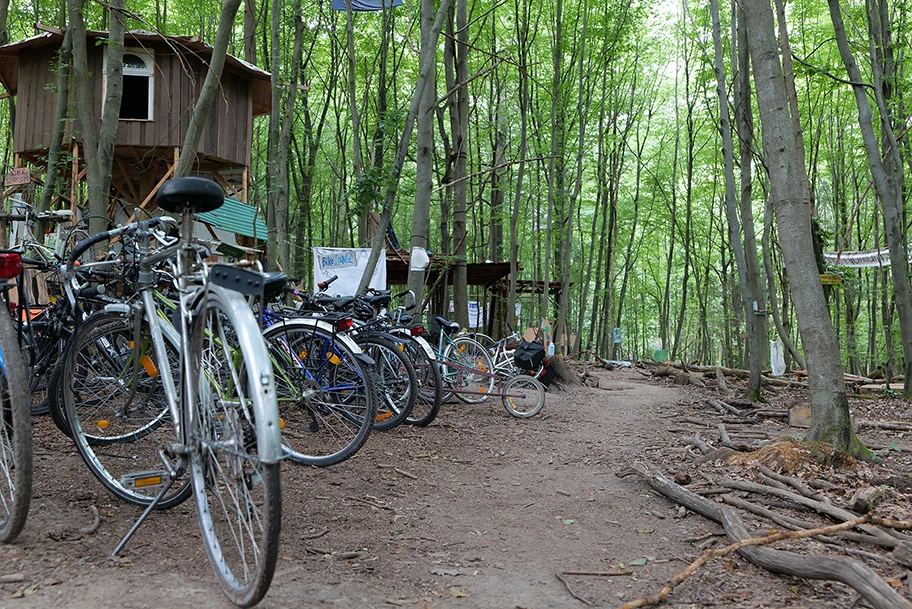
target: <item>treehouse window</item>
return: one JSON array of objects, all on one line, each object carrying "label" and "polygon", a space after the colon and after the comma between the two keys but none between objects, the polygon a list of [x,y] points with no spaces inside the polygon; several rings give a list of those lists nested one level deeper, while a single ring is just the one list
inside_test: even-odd
[{"label": "treehouse window", "polygon": [[127,120],[149,120],[153,119],[152,110],[154,75],[154,59],[152,54],[136,50],[126,49],[123,56],[123,92],[120,109],[119,118]]}]

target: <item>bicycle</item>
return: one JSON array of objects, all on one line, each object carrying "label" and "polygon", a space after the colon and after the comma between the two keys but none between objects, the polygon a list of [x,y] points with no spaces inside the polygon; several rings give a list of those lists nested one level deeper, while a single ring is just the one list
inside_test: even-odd
[{"label": "bicycle", "polygon": [[32,423],[30,411],[30,399],[27,391],[26,376],[17,334],[9,309],[9,291],[15,285],[9,281],[21,276],[22,266],[18,252],[1,252],[0,257],[0,288],[3,294],[2,301],[7,310],[0,312],[0,476],[0,542],[9,543],[18,536],[26,522],[31,498],[32,472]]},{"label": "bicycle", "polygon": [[275,371],[277,397],[281,419],[283,448],[290,459],[297,463],[322,467],[338,463],[353,456],[367,440],[376,417],[377,397],[371,371],[374,363],[345,332],[351,325],[351,318],[339,318],[332,322],[324,318],[285,318],[265,309],[264,317],[267,327],[263,334]]},{"label": "bicycle", "polygon": [[[139,241],[137,286],[140,298],[133,302],[109,306],[80,325],[67,352],[64,372],[66,411],[78,451],[97,479],[118,496],[147,507],[113,552],[118,555],[153,510],[177,504],[192,490],[203,542],[221,588],[234,604],[249,608],[265,596],[276,568],[281,516],[280,469],[282,450],[274,377],[267,350],[244,294],[262,294],[263,274],[219,264],[208,267],[205,253],[192,239],[192,214],[217,209],[224,201],[221,189],[213,182],[199,178],[177,178],[164,184],[155,198],[160,209],[181,215],[179,239],[153,252],[153,228],[177,224],[170,217],[139,221],[80,241],[67,259],[66,274],[72,274],[76,259],[98,243],[116,237],[135,235]],[[109,458],[111,452],[136,451],[149,445],[141,440],[170,436],[170,442],[160,444],[158,468],[112,474],[118,460]],[[155,266],[171,263],[178,301],[173,326],[154,296]]]},{"label": "bicycle", "polygon": [[493,390],[496,378],[492,371],[494,367],[490,354],[480,343],[466,336],[455,336],[460,330],[459,324],[438,316],[434,318],[440,328],[436,353],[440,367],[442,384],[444,388],[442,401],[446,402],[455,394],[457,398],[466,403],[480,403],[486,400]]}]

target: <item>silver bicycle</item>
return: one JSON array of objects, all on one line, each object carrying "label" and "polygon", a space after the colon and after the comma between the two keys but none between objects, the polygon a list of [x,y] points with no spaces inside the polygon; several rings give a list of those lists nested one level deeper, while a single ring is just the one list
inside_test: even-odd
[{"label": "silver bicycle", "polygon": [[[67,274],[73,273],[74,261],[95,245],[113,239],[135,239],[138,270],[136,280],[138,297],[121,304],[112,304],[80,324],[69,347],[64,365],[66,411],[77,448],[94,475],[119,498],[148,507],[114,552],[119,553],[153,509],[171,507],[193,494],[204,544],[221,587],[232,602],[244,608],[260,602],[268,590],[276,566],[281,518],[280,467],[282,451],[275,385],[269,355],[245,294],[263,293],[263,274],[247,269],[206,263],[206,252],[192,240],[192,213],[216,209],[223,201],[222,190],[213,182],[198,178],[181,178],[165,183],[155,200],[164,211],[181,215],[179,240],[171,240],[154,230],[158,226],[175,226],[171,218],[153,218],[95,235],[77,245],[68,259]],[[173,312],[164,306],[158,287],[156,268],[168,264],[177,306]]]}]

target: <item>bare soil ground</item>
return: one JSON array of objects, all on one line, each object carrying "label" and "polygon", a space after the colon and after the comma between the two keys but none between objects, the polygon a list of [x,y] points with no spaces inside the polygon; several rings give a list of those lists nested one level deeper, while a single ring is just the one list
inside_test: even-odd
[{"label": "bare soil ground", "polygon": [[[698,454],[678,439],[697,429],[686,418],[711,418],[715,413],[702,402],[712,391],[646,379],[632,370],[593,371],[599,385],[549,393],[543,414],[528,420],[512,419],[499,404],[446,404],[436,422],[425,429],[404,427],[373,435],[359,454],[348,462],[324,470],[284,465],[282,545],[276,575],[262,608],[347,607],[575,608],[587,606],[613,607],[655,592],[698,555],[708,539],[726,543],[719,526],[656,495],[639,479],[615,477],[616,470],[639,459],[670,473],[683,472],[699,482]],[[35,493],[27,526],[17,542],[0,548],[0,608],[55,609],[81,607],[136,609],[158,607],[228,607],[209,568],[191,503],[152,516],[118,558],[109,555],[141,511],[109,497],[46,416],[36,421]],[[670,594],[668,607],[863,607],[852,590],[840,584],[778,577],[731,556],[710,563]],[[869,483],[888,467],[901,480],[912,472],[909,453],[889,451],[880,470],[867,465],[840,469],[820,465],[816,473],[836,478],[846,488]],[[910,419],[908,403],[883,398],[852,404],[865,418]],[[912,516],[908,491],[883,485],[890,516]],[[866,559],[886,577],[907,575],[909,569],[887,560]],[[893,431],[862,435],[869,442],[912,444]],[[800,389],[769,396],[773,407],[807,399]],[[788,549],[809,553],[835,552],[815,541],[789,542]],[[772,525],[753,516],[745,519],[756,535],[766,534]],[[568,571],[615,572],[621,564],[627,576],[562,575]],[[791,431],[780,422],[767,422],[764,428],[771,438]],[[81,536],[77,531],[93,522],[93,506],[102,516],[96,532]],[[702,467],[738,474],[744,467],[709,463]],[[715,441],[719,436],[706,427],[703,438]]]}]

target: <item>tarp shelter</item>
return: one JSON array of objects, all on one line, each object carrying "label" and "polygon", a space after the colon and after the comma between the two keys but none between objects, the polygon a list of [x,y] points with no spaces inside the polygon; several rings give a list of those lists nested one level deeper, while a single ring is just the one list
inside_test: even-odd
[{"label": "tarp shelter", "polygon": [[196,226],[194,233],[196,237],[216,241],[215,254],[225,255],[235,259],[256,258],[263,252],[267,239],[267,229],[265,223],[255,208],[235,199],[225,198],[223,205],[216,210],[195,214]]},{"label": "tarp shelter", "polygon": [[209,212],[203,212],[195,214],[197,219],[218,229],[260,241],[267,241],[267,228],[265,222],[257,212],[256,208],[234,199],[225,198],[223,205],[217,209]]}]

